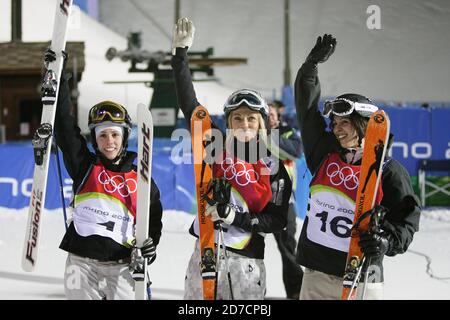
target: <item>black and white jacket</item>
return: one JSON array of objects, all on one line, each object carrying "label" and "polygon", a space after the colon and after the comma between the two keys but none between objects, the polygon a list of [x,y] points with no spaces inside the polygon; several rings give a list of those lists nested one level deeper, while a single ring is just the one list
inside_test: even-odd
[{"label": "black and white jacket", "polygon": [[[310,63],[304,63],[299,70],[295,82],[295,99],[298,119],[300,127],[306,161],[309,169],[313,175],[317,173],[324,159],[333,152],[343,154],[342,148],[332,132],[326,130],[326,123],[319,109],[320,89],[317,66]],[[413,191],[409,175],[405,168],[397,161],[393,159],[387,159],[384,164],[381,183],[383,194],[381,205],[389,209],[383,227],[390,235],[390,248],[386,255],[391,256],[405,252],[412,241],[414,234],[419,228],[420,209],[418,200]],[[346,262],[347,253],[323,246],[309,240],[306,233],[308,225],[308,217],[304,222],[297,249],[297,259],[298,263],[308,268],[341,277],[343,276]],[[382,269],[382,257],[377,261],[372,261]],[[345,161],[345,156],[341,159]]]},{"label": "black and white jacket", "polygon": [[[56,143],[63,153],[64,163],[66,168],[70,176],[73,180],[73,189],[74,195],[80,188],[85,178],[89,173],[92,166],[100,159],[88,149],[87,143],[80,130],[75,119],[71,114],[71,106],[68,82],[63,75],[61,82],[58,99],[58,103],[55,121]],[[98,235],[93,235],[85,237],[78,234],[72,222],[69,226],[60,244],[60,248],[71,253],[84,257],[95,259],[102,261],[115,261],[129,258],[132,250],[120,244],[109,238]],[[161,220],[162,216],[162,206],[160,200],[160,194],[158,188],[152,178],[150,212],[149,235],[157,246],[161,235],[162,224]],[[135,152],[128,151],[122,160],[119,165],[110,165],[104,164],[107,169],[116,172],[128,172],[132,170],[136,171],[136,167],[133,163],[137,155]]]}]

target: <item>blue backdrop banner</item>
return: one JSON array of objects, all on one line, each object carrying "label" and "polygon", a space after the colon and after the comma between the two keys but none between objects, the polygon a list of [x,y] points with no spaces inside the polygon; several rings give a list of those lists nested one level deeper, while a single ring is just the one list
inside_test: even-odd
[{"label": "blue backdrop banner", "polygon": [[[155,138],[152,175],[160,190],[162,203],[164,210],[178,210],[194,214],[196,210],[193,167],[190,163],[175,164],[171,159],[171,151],[170,147],[174,143]],[[32,180],[34,165],[33,151],[31,143],[9,143],[0,145],[0,155],[3,160],[0,169],[0,207],[20,209],[28,206],[32,187]],[[56,164],[56,155],[52,154],[50,161],[45,208],[50,209],[62,208],[62,203]],[[299,215],[304,213],[307,201],[307,193],[303,194],[301,190],[306,190],[310,181],[299,179],[299,187],[297,193],[297,209]],[[70,203],[72,196],[72,182],[62,162],[62,170],[63,190],[65,205]],[[298,172],[307,179],[309,174],[306,168],[304,159],[300,159],[297,163]],[[132,141],[130,149],[134,149]],[[60,160],[63,157],[60,152]]]},{"label": "blue backdrop banner", "polygon": [[[391,131],[395,137],[390,155],[402,163],[407,169],[411,176],[417,175],[418,162],[423,159],[450,159],[450,109],[442,108],[434,109],[385,107],[391,121]],[[193,170],[192,164],[188,163],[179,164],[179,159],[172,160],[172,148],[179,141],[171,141],[167,139],[155,139],[154,144],[153,166],[152,175],[161,190],[161,200],[165,210],[178,210],[192,213],[196,212]],[[2,162],[0,169],[0,207],[13,208],[17,209],[27,207],[32,187],[32,178],[34,167],[33,150],[29,141],[22,143],[12,143],[0,144],[0,155]],[[311,175],[306,166],[304,156],[297,161],[298,186],[296,195],[298,216],[304,217],[306,211]],[[48,209],[62,208],[56,165],[56,158],[53,153],[50,160],[47,195],[45,206]],[[63,189],[66,205],[70,202],[72,195],[72,182],[62,163],[63,179]],[[135,150],[136,144],[133,138],[130,142],[130,148]],[[178,155],[190,159],[190,155]]]}]

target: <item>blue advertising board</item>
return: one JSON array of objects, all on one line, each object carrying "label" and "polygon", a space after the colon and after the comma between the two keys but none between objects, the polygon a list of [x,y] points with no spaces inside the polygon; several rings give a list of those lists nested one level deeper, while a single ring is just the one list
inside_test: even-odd
[{"label": "blue advertising board", "polygon": [[[170,141],[164,141],[160,139],[155,139],[156,148],[154,150],[152,176],[160,190],[161,200],[164,210],[178,210],[194,214],[196,210],[196,199],[195,195],[193,167],[191,163],[178,163],[181,161],[172,161],[171,149],[166,146],[171,145]],[[29,205],[32,186],[32,180],[34,165],[33,150],[30,143],[9,143],[0,145],[0,155],[3,159],[0,168],[0,207],[4,207],[16,209],[21,209]],[[52,154],[50,161],[45,208],[50,209],[62,208],[62,204],[56,162],[56,156]],[[64,200],[66,206],[70,203],[72,196],[72,180],[65,169],[64,164],[61,162]],[[298,181],[299,185],[297,197],[298,201],[298,213],[304,215],[307,201],[307,194],[302,194],[300,190],[306,190],[309,182],[304,179]],[[304,177],[308,177],[304,159],[300,159],[297,165],[298,172]],[[130,149],[134,149],[132,141]]]},{"label": "blue advertising board", "polygon": [[[433,159],[437,160],[450,159],[450,108],[425,109],[421,108],[404,108],[384,107],[391,120],[391,131],[394,135],[394,142],[391,148],[390,155],[404,165],[412,177],[417,175],[418,162],[423,159]],[[154,144],[153,166],[152,175],[160,190],[162,203],[165,210],[178,210],[192,213],[196,212],[193,170],[191,163],[181,163],[175,160],[176,156],[172,155],[172,151],[177,142],[166,139],[155,139]],[[0,144],[0,156],[2,160],[0,168],[0,207],[20,209],[28,206],[32,185],[32,178],[34,167],[33,149],[30,142],[22,143],[12,143]],[[297,160],[298,186],[296,196],[298,216],[304,217],[306,211],[311,175],[306,166],[304,157]],[[45,206],[48,209],[62,208],[62,201],[60,195],[55,156],[51,155],[49,172],[47,194]],[[63,183],[63,191],[66,205],[70,202],[72,195],[72,182],[62,163]],[[130,141],[130,148],[135,149],[135,141]],[[182,158],[191,157],[185,154]]]},{"label": "blue advertising board", "polygon": [[[419,162],[426,159],[435,160],[439,160],[450,159],[450,108],[435,108],[431,109],[419,108],[389,107],[384,107],[391,121],[391,132],[394,136],[394,142],[390,150],[389,155],[404,165],[411,176],[416,176],[418,168]],[[435,172],[436,175],[447,174]]]}]

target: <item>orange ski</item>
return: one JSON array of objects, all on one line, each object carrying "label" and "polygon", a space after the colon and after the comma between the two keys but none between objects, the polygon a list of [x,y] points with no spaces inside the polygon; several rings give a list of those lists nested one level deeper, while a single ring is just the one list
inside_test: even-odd
[{"label": "orange ski", "polygon": [[[203,280],[203,296],[204,300],[214,300],[216,268],[214,245],[214,224],[210,217],[205,217],[205,209],[206,203],[205,196],[208,192],[208,185],[212,177],[212,173],[211,166],[205,162],[206,153],[205,148],[211,141],[211,119],[207,110],[202,106],[197,106],[193,112],[191,119],[191,129],[194,166],[196,192],[198,212],[199,236],[201,259],[201,272]],[[208,198],[213,198],[209,194]]]},{"label": "orange ski", "polygon": [[344,276],[342,295],[341,299],[346,300],[354,300],[356,297],[356,292],[360,274],[359,270],[362,270],[362,266],[365,261],[359,245],[359,234],[364,231],[368,230],[370,217],[366,217],[360,221],[362,214],[372,209],[374,206],[382,170],[382,166],[386,152],[390,128],[389,119],[384,111],[378,109],[371,117],[368,123],[365,136],[363,155],[360,173],[360,179],[355,202],[355,212],[353,226],[359,220],[359,225],[357,229],[352,231]]}]

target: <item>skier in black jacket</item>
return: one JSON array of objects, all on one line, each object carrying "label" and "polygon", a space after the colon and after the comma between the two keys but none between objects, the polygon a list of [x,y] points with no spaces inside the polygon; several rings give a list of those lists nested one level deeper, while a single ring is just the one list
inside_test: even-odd
[{"label": "skier in black jacket", "polygon": [[[295,101],[307,165],[313,176],[310,186],[310,196],[308,210],[300,236],[297,253],[297,260],[305,269],[300,299],[340,299],[354,213],[356,193],[363,148],[365,128],[371,113],[379,109],[367,98],[357,94],[345,94],[325,103],[324,115],[331,118],[330,132],[323,116],[319,110],[320,88],[317,65],[327,60],[335,50],[336,40],[330,34],[318,38],[317,42],[298,72],[295,83]],[[383,269],[382,262],[384,255],[391,256],[405,252],[413,239],[413,235],[419,228],[420,207],[411,185],[410,178],[405,168],[396,160],[388,158],[384,162],[382,175],[376,202],[387,210],[380,233],[361,233],[359,245],[364,254],[373,261],[369,269],[366,299],[383,299]],[[364,290],[358,290],[359,295]]]},{"label": "skier in black jacket", "polygon": [[[65,167],[73,181],[74,197],[72,203],[73,215],[59,248],[68,252],[65,275],[65,291],[67,299],[134,299],[134,282],[131,272],[141,264],[143,259],[131,259],[132,253],[136,254],[139,249],[143,257],[147,258],[148,263],[152,263],[156,257],[156,247],[159,242],[162,226],[162,208],[158,189],[152,178],[149,235],[142,248],[134,248],[134,226],[136,213],[137,167],[133,162],[138,154],[127,150],[127,141],[131,128],[131,120],[125,108],[119,104],[111,101],[103,101],[92,107],[89,112],[89,127],[95,153],[90,151],[75,118],[71,114],[71,106],[68,80],[63,69],[55,120],[56,141],[63,154]],[[56,58],[53,51],[48,50],[45,55],[46,62]]]},{"label": "skier in black jacket", "polygon": [[[224,231],[224,240],[229,257],[229,267],[233,294],[235,299],[263,299],[266,287],[266,273],[264,264],[265,234],[283,230],[285,224],[291,191],[291,181],[281,161],[270,156],[260,157],[258,150],[266,150],[268,106],[260,94],[252,90],[244,89],[232,93],[225,103],[224,110],[228,131],[224,141],[225,147],[217,151],[215,161],[212,165],[213,178],[224,178],[229,191],[226,198],[226,203],[207,205],[206,212],[214,222],[222,223]],[[183,18],[178,21],[174,28],[172,65],[179,106],[189,124],[194,109],[200,105],[196,97],[188,63],[187,48],[192,46],[195,28],[190,20]],[[194,252],[190,260],[186,274],[184,299],[203,299],[200,266],[199,244],[196,240]],[[223,270],[224,262],[221,258],[219,267],[221,276],[217,283],[217,299],[231,299],[230,290]],[[190,230],[191,234],[198,238],[198,222],[196,218]],[[243,155],[239,150],[245,150]]]}]

